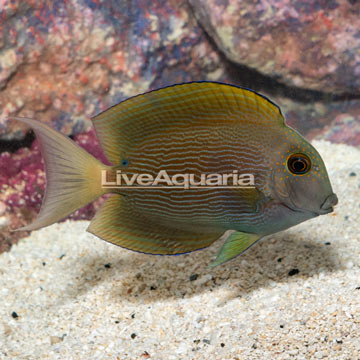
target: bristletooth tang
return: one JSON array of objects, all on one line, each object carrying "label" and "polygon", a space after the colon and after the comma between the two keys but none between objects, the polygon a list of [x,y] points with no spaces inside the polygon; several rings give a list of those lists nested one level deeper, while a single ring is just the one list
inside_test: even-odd
[{"label": "bristletooth tang", "polygon": [[[297,132],[285,124],[280,108],[268,99],[250,90],[230,85],[211,82],[191,82],[167,87],[130,98],[97,115],[92,119],[98,139],[107,158],[113,166],[104,165],[70,139],[41,122],[26,118],[12,118],[23,122],[33,128],[40,143],[45,163],[47,186],[41,209],[35,222],[18,230],[34,230],[54,223],[106,193],[112,194],[96,214],[87,230],[100,238],[125,248],[149,254],[181,254],[208,247],[228,230],[235,230],[225,242],[212,265],[222,264],[238,255],[264,236],[281,231],[304,221],[332,211],[338,200],[333,192],[324,163],[317,150]],[[143,173],[142,181],[157,177],[160,170],[171,177],[177,174],[191,174],[199,186],[136,186],[120,187],[103,185],[117,183],[118,176],[125,173],[128,179]],[[214,176],[221,174],[252,175],[253,186],[217,186]],[[211,182],[204,185],[199,181],[203,175],[213,177]],[[185,175],[178,175],[177,179],[185,179]]]}]

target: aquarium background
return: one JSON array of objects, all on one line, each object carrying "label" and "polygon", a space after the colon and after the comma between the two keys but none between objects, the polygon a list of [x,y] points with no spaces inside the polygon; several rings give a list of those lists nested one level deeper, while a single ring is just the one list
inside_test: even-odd
[{"label": "aquarium background", "polygon": [[[21,123],[6,120],[7,116],[12,115],[36,118],[72,137],[94,155],[103,158],[90,121],[91,116],[131,96],[171,84],[199,80],[219,81],[247,87],[266,95],[280,106],[288,124],[302,133],[308,140],[323,139],[360,146],[360,2],[355,0],[305,0],[297,1],[275,0],[240,1],[218,0],[78,0],[65,1],[29,0],[5,0],[0,3],[0,226],[0,251],[7,250],[23,233],[9,234],[8,227],[18,227],[31,221],[39,210],[45,185],[42,158],[32,132]],[[101,202],[100,200],[71,215],[73,219],[90,219]]]},{"label": "aquarium background", "polygon": [[[257,360],[360,359],[360,234],[360,0],[0,0],[0,359],[33,360],[43,359],[168,360]],[[105,161],[90,121],[91,117],[126,98],[167,85],[200,80],[218,81],[246,87],[265,95],[281,107],[287,123],[311,141],[323,158],[339,202],[333,213],[310,220],[288,230],[267,237],[237,258],[221,266],[208,268],[223,240],[204,250],[181,256],[150,256],[126,250],[103,241],[86,232],[88,222],[102,203],[100,199],[71,215],[71,221],[57,223],[33,233],[10,231],[32,222],[39,211],[46,184],[42,156],[34,133],[21,123],[7,120],[8,115],[36,118],[67,135],[99,159]]]}]

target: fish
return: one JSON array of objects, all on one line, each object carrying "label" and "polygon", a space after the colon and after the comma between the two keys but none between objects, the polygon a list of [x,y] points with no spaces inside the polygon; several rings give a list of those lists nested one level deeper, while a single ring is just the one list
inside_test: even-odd
[{"label": "fish", "polygon": [[10,120],[21,121],[33,129],[39,141],[45,164],[46,188],[39,214],[34,222],[17,230],[26,231],[39,229],[59,221],[78,209],[106,194],[107,198],[88,226],[87,231],[104,240],[127,249],[147,254],[176,255],[207,248],[229,230],[233,231],[221,246],[211,266],[220,265],[236,257],[265,236],[282,231],[312,218],[332,212],[338,200],[332,188],[325,165],[318,151],[295,130],[286,124],[279,106],[266,97],[250,89],[218,82],[200,81],[172,85],[129,98],[93,117],[92,122],[101,147],[110,165],[103,164],[66,136],[42,122],[30,118],[10,117]]}]

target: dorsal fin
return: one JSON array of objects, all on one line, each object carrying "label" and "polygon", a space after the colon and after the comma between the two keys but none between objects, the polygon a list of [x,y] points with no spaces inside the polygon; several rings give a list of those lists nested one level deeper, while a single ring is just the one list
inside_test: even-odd
[{"label": "dorsal fin", "polygon": [[248,89],[214,82],[194,82],[190,83],[179,84],[145,93],[128,99],[114,106],[92,118],[95,129],[103,150],[108,159],[114,164],[119,164],[125,153],[147,136],[163,131],[168,131],[171,127],[192,126],[204,124],[208,125],[217,124],[222,121],[231,124],[241,121],[256,122],[261,124],[281,127],[285,126],[284,119],[278,106],[266,98]]}]

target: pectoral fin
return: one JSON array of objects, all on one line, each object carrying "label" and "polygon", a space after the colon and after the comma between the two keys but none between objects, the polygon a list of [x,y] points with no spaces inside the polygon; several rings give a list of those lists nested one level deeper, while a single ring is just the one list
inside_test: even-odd
[{"label": "pectoral fin", "polygon": [[262,237],[260,236],[262,235],[239,232],[233,232],[227,239],[220,250],[215,261],[210,265],[213,267],[224,263],[234,258],[243,252],[247,249],[258,240]]}]

